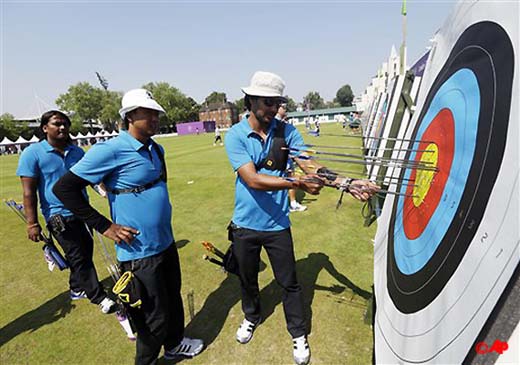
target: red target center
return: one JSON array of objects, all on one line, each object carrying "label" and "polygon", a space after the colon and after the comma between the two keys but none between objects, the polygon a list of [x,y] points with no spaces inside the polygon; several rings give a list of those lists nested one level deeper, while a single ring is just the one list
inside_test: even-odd
[{"label": "red target center", "polygon": [[[419,204],[416,196],[414,204],[414,187],[409,185],[406,191],[407,196],[404,201],[403,212],[403,226],[406,237],[411,240],[419,237],[423,232],[435,211],[441,199],[445,186],[447,180],[449,176],[454,154],[454,120],[452,112],[448,109],[442,109],[434,118],[421,137],[421,141],[417,149],[422,151],[428,150],[428,146],[434,143],[437,147],[437,161],[435,166],[430,166],[438,168],[431,181],[423,179],[417,179],[418,174],[416,169],[413,169],[410,178],[410,184],[429,184],[429,186],[420,186],[415,188],[415,193],[419,190],[426,191],[425,195],[421,197]],[[428,161],[428,156],[422,156],[432,152],[418,152],[415,157],[414,161],[418,163]]]}]

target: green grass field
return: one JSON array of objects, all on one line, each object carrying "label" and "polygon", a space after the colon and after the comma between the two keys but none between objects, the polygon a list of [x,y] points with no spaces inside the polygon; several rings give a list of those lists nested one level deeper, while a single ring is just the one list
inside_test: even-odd
[{"label": "green grass field", "polygon": [[[234,175],[222,146],[212,147],[213,134],[194,136],[172,137],[156,139],[165,147],[169,189],[173,206],[173,226],[181,260],[187,336],[203,338],[207,344],[205,351],[196,358],[184,361],[194,364],[292,364],[292,343],[285,326],[280,292],[264,251],[261,256],[267,267],[259,275],[264,321],[249,344],[240,346],[233,337],[242,318],[238,279],[221,272],[216,266],[202,260],[203,250],[200,241],[207,240],[224,250],[228,245],[226,227],[232,215],[234,196]],[[0,364],[132,364],[136,346],[127,340],[114,316],[103,315],[97,307],[84,300],[71,303],[68,294],[68,272],[48,271],[39,245],[27,240],[23,223],[3,203],[0,212],[1,230],[0,255]],[[299,280],[303,287],[308,316],[312,316],[310,342],[313,364],[367,364],[371,362],[372,344],[371,328],[363,320],[373,281],[373,237],[375,233],[375,225],[365,229],[361,215],[361,204],[349,196],[344,197],[342,207],[336,211],[335,206],[340,193],[325,187],[319,196],[303,196],[303,203],[309,207],[306,212],[292,213],[291,217]],[[15,174],[18,156],[0,156],[0,199],[11,198],[21,201],[21,184]],[[340,137],[314,137],[305,135],[306,143],[360,146],[360,140]],[[95,260],[99,276],[108,288],[111,282],[97,246]],[[108,214],[107,203],[90,190],[91,201],[95,207]],[[323,124],[321,133],[343,133],[341,127],[335,124]],[[189,314],[187,296],[192,291],[194,299],[194,318]],[[361,170],[361,166],[341,166],[341,169]]]}]

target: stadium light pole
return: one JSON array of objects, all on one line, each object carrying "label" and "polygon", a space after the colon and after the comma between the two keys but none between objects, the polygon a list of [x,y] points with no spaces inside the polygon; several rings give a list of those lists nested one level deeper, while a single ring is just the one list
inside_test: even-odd
[{"label": "stadium light pole", "polygon": [[[109,85],[107,80],[98,72],[95,72],[99,82],[101,86],[102,86],[106,93],[107,97],[109,96],[108,85]],[[116,130],[117,126],[116,127],[116,123],[112,122],[111,118],[109,121],[112,128],[112,130]]]},{"label": "stadium light pole", "polygon": [[402,42],[400,50],[400,70],[399,74],[404,76],[406,69],[406,17],[407,13],[406,6],[406,0],[403,0],[401,12],[402,16]]}]

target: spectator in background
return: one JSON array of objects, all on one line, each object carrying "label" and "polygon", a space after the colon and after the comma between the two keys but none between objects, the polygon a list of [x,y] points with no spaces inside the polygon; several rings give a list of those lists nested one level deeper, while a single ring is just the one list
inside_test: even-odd
[{"label": "spectator in background", "polygon": [[221,135],[221,130],[218,125],[216,125],[215,130],[215,140],[214,138],[213,146],[216,146],[216,143],[219,142],[220,142],[221,147],[223,145],[223,141]]}]

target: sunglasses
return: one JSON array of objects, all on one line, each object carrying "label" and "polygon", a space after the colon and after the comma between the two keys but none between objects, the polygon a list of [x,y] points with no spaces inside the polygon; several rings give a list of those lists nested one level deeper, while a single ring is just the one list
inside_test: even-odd
[{"label": "sunglasses", "polygon": [[268,107],[279,106],[284,102],[282,99],[278,98],[266,98],[262,97],[259,99],[261,99],[264,105]]}]

